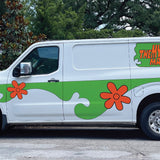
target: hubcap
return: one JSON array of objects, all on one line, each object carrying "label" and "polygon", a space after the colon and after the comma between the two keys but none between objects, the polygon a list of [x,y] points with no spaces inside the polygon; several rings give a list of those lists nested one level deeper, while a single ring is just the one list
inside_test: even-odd
[{"label": "hubcap", "polygon": [[152,112],[149,117],[149,125],[152,131],[154,131],[156,133],[160,134],[160,110],[156,110]]}]

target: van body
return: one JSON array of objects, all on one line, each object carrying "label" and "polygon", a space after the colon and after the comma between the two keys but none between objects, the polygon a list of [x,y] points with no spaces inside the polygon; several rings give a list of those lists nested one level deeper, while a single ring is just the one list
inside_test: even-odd
[{"label": "van body", "polygon": [[138,124],[147,136],[154,139],[160,139],[160,37],[153,38],[148,37],[146,38],[133,38],[111,39],[83,40],[57,41],[49,41],[36,43],[32,45],[7,69],[0,72],[0,105],[2,128],[7,124],[12,124],[57,123],[61,122],[68,123],[87,123],[125,123]]}]

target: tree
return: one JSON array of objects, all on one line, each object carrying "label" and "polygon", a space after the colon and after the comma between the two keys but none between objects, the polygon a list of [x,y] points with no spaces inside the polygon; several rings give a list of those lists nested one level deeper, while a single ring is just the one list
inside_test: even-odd
[{"label": "tree", "polygon": [[5,12],[5,8],[6,10],[5,5],[5,0],[1,0],[0,3],[0,20],[2,16]]},{"label": "tree", "polygon": [[84,28],[93,29],[100,28],[104,28],[118,30],[124,29],[129,26],[130,27],[134,29],[140,29],[144,31],[149,34],[156,35],[158,35],[160,31],[160,22],[159,24],[160,18],[160,0],[131,0],[133,1],[127,0],[93,0],[88,0],[87,3],[84,26]]},{"label": "tree", "polygon": [[85,28],[99,28],[102,24],[104,28],[112,29],[116,28],[121,22],[121,26],[123,24],[121,20],[120,22],[121,17],[125,16],[126,12],[127,14],[128,8],[127,6],[128,0],[122,0],[124,1],[118,0],[98,0],[92,1],[94,0],[88,0],[85,17]]},{"label": "tree", "polygon": [[[2,16],[5,12],[6,9],[5,4],[5,0],[1,0],[0,3],[0,20],[2,20]],[[0,42],[1,44],[1,39]]]},{"label": "tree", "polygon": [[138,0],[134,0],[136,1],[132,2],[133,4],[134,5],[130,6],[130,17],[131,17],[128,21],[128,22],[132,28],[138,28],[144,31],[150,35],[152,35],[156,36],[160,35],[160,4],[160,0],[144,0],[142,1]]},{"label": "tree", "polygon": [[143,37],[147,35],[143,32],[143,31],[138,29],[128,30],[123,29],[116,32],[113,32],[112,37],[115,38],[121,38],[124,37],[122,38],[127,37]]},{"label": "tree", "polygon": [[65,9],[67,9],[71,7],[73,11],[74,10],[77,14],[79,12],[80,8],[82,8],[86,7],[87,1],[85,0],[63,0],[64,6],[65,4]]},{"label": "tree", "polygon": [[[31,22],[30,28],[33,32],[33,33],[37,35],[42,32],[46,34],[49,40],[50,39],[74,39],[74,36],[75,32],[76,32],[83,29],[84,11],[84,7],[80,7],[77,11],[73,10],[72,7],[68,6],[61,0],[41,0],[37,1],[30,1],[32,5],[32,7],[30,4],[30,10],[27,10],[31,13],[35,12],[35,14],[31,17],[27,16]],[[27,15],[29,15],[28,12]]]},{"label": "tree", "polygon": [[109,29],[96,30],[92,29],[90,29],[86,30],[80,31],[75,34],[75,38],[78,39],[91,39],[106,38],[111,38],[113,34],[113,30]]},{"label": "tree", "polygon": [[37,37],[38,36],[33,36],[33,34],[32,32],[28,32],[27,28],[28,22],[26,22],[23,16],[22,7],[23,7],[19,0],[6,0],[6,10],[5,14],[2,15],[2,19],[0,22],[0,37],[2,53],[1,58],[0,56],[1,61],[0,70],[8,67],[26,48],[36,41],[39,41],[46,38],[44,34],[42,34]]},{"label": "tree", "polygon": [[88,30],[81,31],[76,33],[75,38],[78,39],[90,39],[105,38],[113,38],[128,37],[140,37],[145,36],[145,32],[144,34],[143,31],[139,30],[128,30],[122,29],[124,30],[116,31],[116,32],[111,29],[107,29],[97,30],[90,29]]},{"label": "tree", "polygon": [[[133,8],[133,1],[125,0],[95,0],[54,0],[38,0],[40,1],[32,0],[22,0],[25,2],[26,10],[25,8],[26,13],[26,17],[31,21],[30,30],[32,30],[34,34],[38,34],[42,32],[46,34],[49,39],[71,39],[89,38],[96,38],[113,37],[117,31],[122,30],[129,26],[132,27],[133,31],[140,29],[138,26],[132,25],[133,23],[131,8]],[[111,37],[110,32],[108,36],[108,31],[100,30],[104,29],[102,28],[114,31],[113,32]],[[129,31],[123,36],[127,36],[127,34],[132,35]],[[138,2],[135,3],[138,5]]]}]

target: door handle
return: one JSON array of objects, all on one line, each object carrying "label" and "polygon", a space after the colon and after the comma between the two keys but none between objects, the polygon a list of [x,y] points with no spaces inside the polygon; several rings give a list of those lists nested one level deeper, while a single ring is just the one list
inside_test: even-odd
[{"label": "door handle", "polygon": [[52,79],[48,80],[48,82],[58,82],[60,81],[55,79]]}]

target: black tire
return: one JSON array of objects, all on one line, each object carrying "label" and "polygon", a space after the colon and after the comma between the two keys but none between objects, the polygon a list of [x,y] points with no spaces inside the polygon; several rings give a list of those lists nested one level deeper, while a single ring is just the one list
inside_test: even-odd
[{"label": "black tire", "polygon": [[145,135],[151,139],[156,140],[160,140],[160,102],[154,102],[156,103],[152,103],[145,107],[142,112],[140,118],[140,127],[142,131],[143,131]]}]

